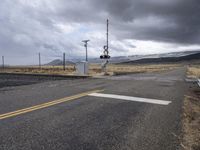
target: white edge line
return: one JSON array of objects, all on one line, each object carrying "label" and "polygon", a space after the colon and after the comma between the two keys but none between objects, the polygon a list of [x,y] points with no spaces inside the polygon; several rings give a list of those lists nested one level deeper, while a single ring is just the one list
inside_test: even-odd
[{"label": "white edge line", "polygon": [[87,95],[91,96],[99,97],[110,98],[117,99],[126,100],[139,102],[148,103],[157,104],[164,105],[168,105],[172,102],[170,101],[161,100],[153,99],[143,98],[137,97],[125,96],[121,95],[107,94],[97,93],[94,93],[90,94]]},{"label": "white edge line", "polygon": [[198,84],[200,88],[200,79],[198,79]]}]

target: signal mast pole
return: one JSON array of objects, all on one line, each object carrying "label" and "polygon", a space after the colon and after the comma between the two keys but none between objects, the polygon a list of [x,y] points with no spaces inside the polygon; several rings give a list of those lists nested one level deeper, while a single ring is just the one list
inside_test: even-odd
[{"label": "signal mast pole", "polygon": [[106,35],[106,45],[102,48],[104,49],[103,53],[104,54],[100,56],[100,59],[104,59],[105,60],[102,64],[102,70],[105,74],[106,75],[107,74],[106,69],[106,67],[109,62],[108,60],[110,59],[109,52],[109,41],[108,43],[109,37],[109,21],[107,18],[107,24],[106,28],[107,26]]},{"label": "signal mast pole", "polygon": [[109,48],[108,42],[108,38],[109,34],[108,35],[109,31],[108,32],[109,28],[109,20],[107,18],[107,34],[106,32],[107,38],[107,52]]}]

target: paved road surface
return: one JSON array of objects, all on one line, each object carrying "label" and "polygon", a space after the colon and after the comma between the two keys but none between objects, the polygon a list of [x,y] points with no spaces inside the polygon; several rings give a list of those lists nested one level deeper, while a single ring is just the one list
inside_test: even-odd
[{"label": "paved road surface", "polygon": [[185,75],[185,68],[178,68],[178,69],[166,72],[158,73],[141,74],[91,79],[61,80],[56,81],[34,82],[24,84],[20,79],[22,86],[7,86],[4,84],[0,90],[0,117],[3,114],[37,105],[42,106],[41,104],[49,102],[63,98],[98,89],[104,89],[98,93],[106,94],[110,94],[171,101],[170,105],[163,105],[124,100],[115,98],[107,98],[92,96],[82,96],[79,98],[68,101],[68,99],[62,103],[56,104],[51,106],[45,105],[47,107],[25,113],[12,115],[0,120],[0,149],[5,150],[27,150],[34,149],[38,150],[42,149],[55,150],[142,150],[173,150],[180,149],[178,138],[181,130],[181,110],[184,93],[187,91],[187,86],[184,81]]}]

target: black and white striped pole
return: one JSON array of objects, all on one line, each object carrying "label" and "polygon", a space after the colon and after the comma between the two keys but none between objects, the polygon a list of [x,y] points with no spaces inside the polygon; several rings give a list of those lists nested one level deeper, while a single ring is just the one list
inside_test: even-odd
[{"label": "black and white striped pole", "polygon": [[108,60],[110,59],[109,52],[109,21],[107,18],[107,25],[106,40],[106,44],[103,48],[104,50],[103,51],[103,55],[100,56],[100,59],[104,59],[105,60],[102,64],[102,70],[106,75],[106,67],[109,62]]}]

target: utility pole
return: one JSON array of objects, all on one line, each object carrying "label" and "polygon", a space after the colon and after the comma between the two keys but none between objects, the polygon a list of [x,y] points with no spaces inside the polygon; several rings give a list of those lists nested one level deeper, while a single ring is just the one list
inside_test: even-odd
[{"label": "utility pole", "polygon": [[86,63],[88,60],[88,54],[87,49],[87,45],[90,40],[84,40],[81,42],[83,42],[86,49]]},{"label": "utility pole", "polygon": [[39,52],[39,67],[41,70],[41,56]]},{"label": "utility pole", "polygon": [[65,59],[65,53],[63,53],[63,69],[65,72],[66,67],[65,69],[65,62],[66,64]]},{"label": "utility pole", "polygon": [[5,65],[4,67],[4,56],[2,56],[2,67],[4,70]]}]

